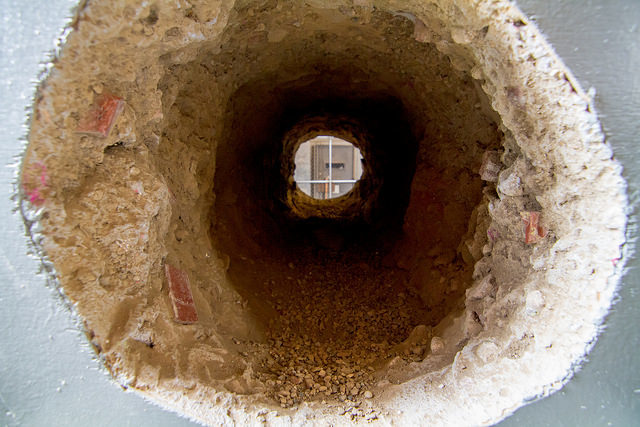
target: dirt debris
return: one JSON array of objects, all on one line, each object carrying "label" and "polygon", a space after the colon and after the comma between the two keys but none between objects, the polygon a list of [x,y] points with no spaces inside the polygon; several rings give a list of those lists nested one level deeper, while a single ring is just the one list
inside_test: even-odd
[{"label": "dirt debris", "polygon": [[[315,257],[310,256],[298,259],[297,264],[280,262],[253,266],[253,272],[269,279],[264,281],[276,314],[267,324],[267,344],[257,344],[267,355],[260,365],[262,369],[257,375],[269,388],[269,394],[283,407],[291,407],[302,402],[315,400],[334,401],[346,404],[359,404],[375,395],[372,390],[379,378],[375,372],[395,356],[407,361],[420,361],[427,354],[429,341],[428,333],[415,340],[410,339],[413,329],[430,330],[423,324],[429,317],[429,311],[419,294],[408,285],[408,272],[402,269],[382,266],[382,257],[373,257],[365,262],[355,262],[345,258],[336,261],[335,256]],[[289,265],[288,269],[277,270],[280,265]],[[245,275],[243,280],[254,280]]]}]

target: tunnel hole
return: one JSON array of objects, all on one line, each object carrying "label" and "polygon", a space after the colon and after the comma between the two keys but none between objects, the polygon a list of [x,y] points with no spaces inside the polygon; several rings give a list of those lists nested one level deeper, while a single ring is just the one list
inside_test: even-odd
[{"label": "tunnel hole", "polygon": [[295,165],[294,180],[298,189],[307,195],[318,200],[326,200],[340,197],[351,191],[362,175],[362,156],[359,149],[351,143],[331,135],[320,135],[301,144],[295,153],[294,161]]},{"label": "tunnel hole", "polygon": [[[236,136],[229,134],[229,146],[237,147],[241,138],[255,143],[238,160],[226,163],[224,146],[219,149],[215,185],[226,188],[237,185],[231,193],[233,204],[219,193],[212,214],[217,219],[211,234],[217,247],[229,257],[228,276],[231,284],[248,301],[248,307],[264,335],[269,356],[255,363],[259,378],[267,387],[269,396],[282,404],[281,394],[305,376],[299,393],[284,400],[284,406],[308,400],[361,398],[374,379],[372,372],[384,366],[393,354],[400,353],[405,357],[421,358],[428,339],[426,328],[428,310],[417,289],[408,285],[410,273],[389,260],[402,241],[402,229],[417,158],[418,142],[405,107],[393,91],[383,93],[366,88],[360,93],[348,93],[348,87],[335,84],[336,71],[329,80],[321,75],[299,87],[283,90],[277,104],[270,103],[269,110],[274,113],[269,120],[243,128],[236,119],[230,119]],[[304,142],[329,133],[348,141],[354,141],[363,156],[363,174],[357,186],[342,197],[332,200],[316,200],[299,191],[294,181],[295,153]],[[254,101],[262,85],[252,82],[235,93],[233,117],[241,118],[264,113]],[[413,350],[402,347],[402,342],[421,324],[422,335]],[[237,168],[245,165],[248,179],[237,183]],[[227,174],[225,164],[233,165],[233,173]],[[236,148],[230,155],[237,156],[241,150]],[[346,82],[348,77],[340,76],[339,81]]]},{"label": "tunnel hole", "polygon": [[[558,387],[593,340],[612,298],[624,227],[622,182],[585,95],[537,31],[511,3],[501,0],[475,4],[454,0],[406,3],[362,0],[248,1],[192,2],[189,8],[167,3],[135,5],[98,0],[82,3],[66,47],[37,97],[21,177],[21,209],[38,220],[46,250],[64,294],[74,304],[101,359],[120,384],[209,424],[344,424],[346,418],[402,425],[483,425],[496,421],[531,397]],[[362,154],[362,174],[351,190],[338,197],[321,201],[302,192],[296,182],[296,153],[302,144],[324,134],[351,142]]]},{"label": "tunnel hole", "polygon": [[[339,12],[323,11],[328,27],[320,30],[301,26],[299,35],[278,34],[278,42],[257,38],[240,49],[238,27],[230,26],[220,49],[207,52],[206,45],[194,60],[169,69],[160,87],[171,100],[165,126],[166,139],[184,144],[202,175],[196,177],[201,201],[193,205],[207,220],[211,248],[225,261],[225,285],[237,292],[245,303],[240,307],[243,330],[235,335],[267,399],[286,408],[304,402],[359,400],[404,364],[419,363],[431,354],[432,329],[448,316],[462,311],[464,298],[483,239],[474,240],[476,217],[473,210],[482,200],[483,183],[476,172],[481,155],[489,148],[499,148],[502,136],[482,94],[470,76],[453,68],[450,61],[430,46],[414,40],[412,20],[382,12],[373,13],[367,26],[347,19]],[[306,194],[296,185],[296,154],[303,143],[326,134],[353,143],[362,154],[362,174],[355,187],[340,197],[321,201]],[[171,159],[171,145],[165,145],[164,158]],[[239,60],[238,53],[241,49],[251,61]],[[380,46],[388,46],[387,56],[379,54]],[[207,185],[213,167],[212,191]],[[342,43],[337,35],[351,33]],[[419,65],[413,59],[418,56],[425,61]]]},{"label": "tunnel hole", "polygon": [[[399,53],[402,64],[385,72],[385,61],[366,49],[355,55],[337,51],[328,60],[315,58],[314,47],[295,62],[284,56],[279,72],[249,72],[228,97],[221,135],[216,148],[215,201],[210,212],[212,245],[228,259],[226,275],[229,284],[246,300],[246,317],[260,337],[262,353],[252,350],[248,359],[271,400],[285,407],[307,402],[359,400],[387,375],[391,366],[420,362],[430,355],[431,330],[448,315],[462,310],[464,293],[471,282],[473,256],[463,256],[459,246],[468,235],[473,209],[482,199],[482,182],[473,170],[478,158],[487,146],[498,146],[500,139],[495,123],[478,106],[478,92],[469,78],[448,68],[447,74],[458,80],[457,96],[441,85],[436,88],[453,109],[468,111],[465,121],[452,117],[441,120],[440,106],[429,96],[415,93],[400,70],[412,52]],[[301,192],[295,182],[295,156],[302,143],[326,134],[354,143],[362,154],[362,176],[353,190],[334,200],[318,200]],[[324,45],[330,37],[324,36],[303,46]],[[194,96],[202,89],[184,87],[185,96]],[[291,46],[284,40],[282,50],[298,49],[296,39]],[[474,126],[473,134],[460,134],[463,128]],[[413,49],[424,47],[412,42]],[[373,54],[365,61],[362,55]]]}]

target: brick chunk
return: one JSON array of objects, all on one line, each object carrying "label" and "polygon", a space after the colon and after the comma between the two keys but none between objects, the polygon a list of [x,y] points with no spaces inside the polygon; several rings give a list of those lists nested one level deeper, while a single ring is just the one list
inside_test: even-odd
[{"label": "brick chunk", "polygon": [[529,212],[525,211],[520,213],[522,219],[524,224],[525,230],[525,243],[528,244],[536,243],[546,236],[547,232],[543,227],[539,225],[540,212]]},{"label": "brick chunk", "polygon": [[117,118],[124,108],[124,100],[121,98],[112,94],[105,93],[100,95],[95,99],[94,103],[84,117],[80,121],[76,130],[77,133],[80,133],[104,138],[107,137]]},{"label": "brick chunk", "polygon": [[169,293],[174,311],[175,320],[179,323],[188,324],[197,323],[198,317],[191,291],[187,273],[179,269],[168,264],[165,264],[165,272],[169,286]]}]

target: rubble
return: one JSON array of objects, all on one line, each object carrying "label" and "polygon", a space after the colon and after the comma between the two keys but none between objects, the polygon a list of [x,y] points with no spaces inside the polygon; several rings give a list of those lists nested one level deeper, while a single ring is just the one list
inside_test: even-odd
[{"label": "rubble", "polygon": [[[374,366],[397,355],[408,360],[422,360],[424,347],[428,342],[429,332],[425,325],[416,325],[425,312],[421,298],[409,289],[398,288],[395,269],[380,269],[375,260],[368,263],[374,267],[366,269],[343,262],[339,268],[325,266],[317,260],[311,263],[305,257],[301,257],[293,268],[301,278],[296,281],[296,292],[289,292],[287,287],[270,287],[278,317],[273,319],[268,330],[267,358],[263,363],[263,371],[258,375],[263,382],[272,388],[270,392],[282,407],[291,407],[301,402],[320,398],[342,402],[349,400],[356,402],[373,398]],[[275,284],[284,278],[274,278]]]}]

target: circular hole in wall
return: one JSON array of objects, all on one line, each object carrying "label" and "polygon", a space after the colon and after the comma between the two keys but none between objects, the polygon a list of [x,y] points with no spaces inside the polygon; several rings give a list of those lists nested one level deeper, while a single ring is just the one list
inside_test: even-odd
[{"label": "circular hole in wall", "polygon": [[359,149],[349,142],[330,135],[322,135],[302,143],[298,148],[295,154],[295,167],[294,180],[300,191],[315,199],[326,200],[340,197],[351,191],[362,175],[362,156]]},{"label": "circular hole in wall", "polygon": [[[116,380],[166,406],[210,424],[254,421],[341,423],[357,418],[397,424],[486,424],[497,420],[532,397],[560,386],[578,357],[587,349],[612,298],[624,222],[621,178],[584,94],[535,29],[510,3],[501,1],[474,6],[462,1],[415,2],[399,10],[389,2],[305,2],[245,1],[198,4],[186,9],[163,4],[83,3],[55,70],[40,88],[22,173],[22,204],[33,234],[40,233],[64,294],[73,303],[97,352]],[[361,178],[351,191],[327,203],[300,192],[295,183],[295,155],[302,142],[327,134],[355,143],[364,160]]]}]

